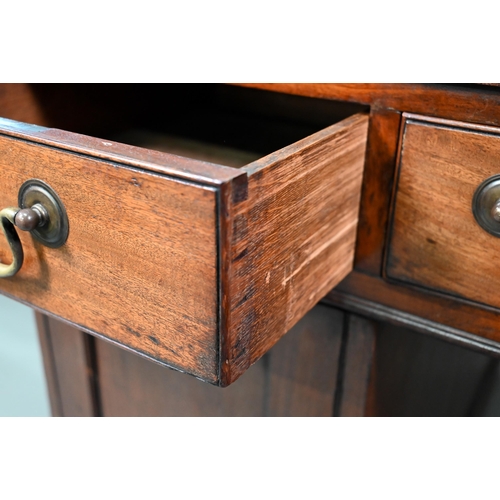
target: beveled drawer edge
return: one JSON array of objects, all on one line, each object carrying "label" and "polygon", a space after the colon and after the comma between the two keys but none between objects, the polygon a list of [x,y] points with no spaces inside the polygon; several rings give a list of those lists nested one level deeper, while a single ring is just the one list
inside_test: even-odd
[{"label": "beveled drawer edge", "polygon": [[3,135],[14,137],[64,150],[83,154],[102,159],[134,166],[150,172],[154,172],[202,184],[218,186],[242,175],[242,170],[234,168],[179,156],[93,137],[57,129],[28,124],[0,117],[0,127]]},{"label": "beveled drawer edge", "polygon": [[493,126],[447,119],[428,116],[411,113],[402,113],[403,122],[405,125],[407,121],[427,123],[454,129],[464,129],[470,131],[477,131],[489,133],[496,135],[500,135],[500,127]]},{"label": "beveled drawer edge", "polygon": [[[395,325],[409,328],[418,332],[438,338],[473,350],[500,358],[500,342],[444,324],[412,313],[405,310],[378,303],[368,298],[362,297],[343,291],[332,290],[322,302],[331,306],[340,307],[354,313],[362,314],[377,321],[386,321]],[[442,294],[435,294],[447,299],[451,298]],[[498,310],[492,312],[498,313]]]}]

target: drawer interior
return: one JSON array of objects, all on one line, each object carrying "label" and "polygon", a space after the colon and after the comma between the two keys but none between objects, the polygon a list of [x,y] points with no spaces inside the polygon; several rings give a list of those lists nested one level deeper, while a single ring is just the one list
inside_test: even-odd
[{"label": "drawer interior", "polygon": [[45,121],[42,125],[187,157],[238,168],[308,136],[349,116],[367,110],[365,106],[328,100],[315,99],[229,85],[213,84],[201,84],[179,85],[173,84],[139,85],[126,84],[92,85],[66,84],[57,85],[35,84],[32,89]]}]

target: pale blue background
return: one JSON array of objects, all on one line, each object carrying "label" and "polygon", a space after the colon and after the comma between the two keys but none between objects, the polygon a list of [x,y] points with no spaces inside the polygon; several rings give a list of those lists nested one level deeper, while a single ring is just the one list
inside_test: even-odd
[{"label": "pale blue background", "polygon": [[0,295],[0,417],[33,416],[50,416],[50,407],[44,373],[42,357],[38,338],[36,330],[34,313],[30,308]]}]

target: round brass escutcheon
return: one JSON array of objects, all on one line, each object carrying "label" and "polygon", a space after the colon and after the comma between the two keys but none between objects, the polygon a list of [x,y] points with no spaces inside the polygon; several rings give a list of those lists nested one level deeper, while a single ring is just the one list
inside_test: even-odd
[{"label": "round brass escutcheon", "polygon": [[18,194],[19,207],[8,207],[0,210],[0,227],[12,252],[12,260],[10,264],[0,263],[0,278],[8,278],[13,276],[21,269],[24,259],[24,253],[21,241],[16,231],[16,227],[23,231],[28,231],[39,241],[46,246],[53,248],[58,248],[66,242],[69,232],[69,225],[65,208],[56,193],[44,182],[37,179],[31,179],[22,185]]},{"label": "round brass escutcheon", "polygon": [[482,182],[475,192],[472,203],[472,212],[478,224],[486,231],[496,237],[500,237],[500,175],[495,175]]},{"label": "round brass escutcheon", "polygon": [[[26,229],[16,224],[20,229],[29,230],[34,237],[36,239],[46,246],[52,248],[60,248],[66,241],[69,234],[69,224],[67,215],[63,203],[55,192],[49,185],[42,181],[37,179],[31,179],[23,183],[18,194],[18,201],[20,209],[31,209],[31,212],[21,210],[17,215],[21,223]],[[37,225],[33,224],[35,219],[37,219]],[[34,226],[31,230],[27,228]]]}]

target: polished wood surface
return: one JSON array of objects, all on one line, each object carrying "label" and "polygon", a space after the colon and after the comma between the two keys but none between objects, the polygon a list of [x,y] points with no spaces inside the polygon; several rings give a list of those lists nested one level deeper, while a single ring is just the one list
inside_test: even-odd
[{"label": "polished wood surface", "polygon": [[355,266],[357,270],[373,275],[379,275],[385,243],[390,201],[388,194],[392,191],[396,156],[398,147],[401,116],[399,112],[374,106],[371,110],[367,151],[363,179],[355,258]]},{"label": "polished wood surface", "polygon": [[393,220],[387,258],[386,272],[388,277],[472,300],[500,308],[500,300],[494,292],[500,280],[496,257],[500,248],[500,239],[488,233],[478,225],[472,213],[472,200],[477,187],[486,179],[500,172],[498,161],[500,153],[500,130],[476,126],[473,130],[463,123],[441,121],[437,123],[416,117],[408,116],[405,121]]},{"label": "polished wood surface", "polygon": [[[467,296],[443,292],[428,286],[418,286],[391,278],[383,277],[383,256],[387,250],[386,245],[387,233],[390,227],[389,201],[392,179],[387,184],[372,182],[372,188],[368,188],[365,180],[362,192],[368,189],[373,190],[368,198],[363,193],[357,240],[357,254],[365,257],[355,259],[355,269],[328,296],[329,302],[345,309],[377,319],[394,322],[399,325],[406,325],[453,342],[497,356],[499,350],[497,342],[500,338],[500,315],[498,309],[483,304],[488,301],[485,293],[483,303],[471,301]],[[494,134],[498,128],[468,123],[459,127],[469,130],[474,130],[476,134]],[[372,163],[368,152],[364,179],[375,174],[377,162]],[[379,168],[378,173],[382,175],[390,170],[396,172],[396,155],[392,153],[393,163],[387,161],[385,170]],[[376,217],[369,211],[372,204],[378,218],[387,221],[384,225],[377,226]],[[444,126],[446,120],[425,118],[438,126]],[[361,226],[365,211],[372,222]],[[383,109],[372,109],[372,115],[389,112]],[[403,109],[411,104],[412,96],[410,92],[407,101],[402,105]],[[462,229],[453,236],[454,240],[461,237]],[[406,229],[402,227],[403,237],[406,238]],[[454,94],[450,91],[449,97],[453,102]],[[417,250],[411,247],[410,254],[414,254]],[[394,188],[394,197],[399,192]],[[392,140],[393,145],[400,142]],[[478,95],[482,91],[475,89]],[[422,161],[428,161],[420,155]],[[372,148],[369,142],[368,151]],[[439,213],[432,216],[439,217]]]},{"label": "polished wood surface", "polygon": [[406,326],[455,343],[496,356],[500,356],[500,312],[493,308],[483,309],[472,303],[426,289],[410,286],[404,283],[388,282],[383,279],[354,271],[324,298],[324,302],[371,318]]},{"label": "polished wood surface", "polygon": [[[189,183],[131,168],[124,162],[120,166],[92,157],[53,147],[45,147],[37,142],[5,136],[0,137],[1,165],[3,185],[0,195],[0,206],[16,206],[19,187],[27,180],[33,178],[42,179],[54,189],[63,202],[69,218],[70,234],[67,243],[59,249],[49,249],[34,240],[28,232],[20,234],[25,254],[24,266],[16,276],[0,281],[2,291],[27,303],[159,360],[193,373],[215,383],[218,377],[216,329],[217,321],[216,191],[211,187]],[[5,242],[0,243],[0,258],[4,261],[9,258]]]}]

